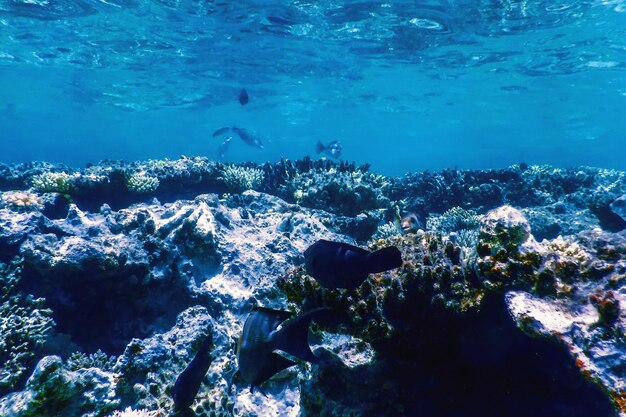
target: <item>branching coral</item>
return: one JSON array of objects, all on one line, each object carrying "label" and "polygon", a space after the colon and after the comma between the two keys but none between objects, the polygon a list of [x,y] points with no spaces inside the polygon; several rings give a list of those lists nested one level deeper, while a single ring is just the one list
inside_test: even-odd
[{"label": "branching coral", "polygon": [[157,177],[151,176],[144,172],[140,171],[132,174],[127,178],[126,185],[128,190],[133,193],[139,194],[143,194],[153,192],[159,187],[160,182]]},{"label": "branching coral", "polygon": [[71,184],[72,176],[64,172],[44,172],[44,173],[36,175],[31,178],[31,184],[32,188],[41,193],[53,192],[64,193],[68,193],[71,189]]},{"label": "branching coral", "polygon": [[101,350],[99,350],[94,353],[89,355],[81,352],[75,352],[66,360],[65,367],[68,369],[74,371],[81,369],[94,368],[99,368],[105,371],[112,371],[115,364],[116,358],[115,356],[108,356]]},{"label": "branching coral", "polygon": [[401,235],[401,233],[397,226],[393,222],[389,222],[378,227],[376,231],[370,240],[374,241],[382,239],[387,239],[391,237]]},{"label": "branching coral", "polygon": [[263,181],[264,175],[260,169],[254,168],[231,165],[227,165],[222,172],[221,177],[229,192],[241,192],[247,190],[254,190],[258,188]]}]

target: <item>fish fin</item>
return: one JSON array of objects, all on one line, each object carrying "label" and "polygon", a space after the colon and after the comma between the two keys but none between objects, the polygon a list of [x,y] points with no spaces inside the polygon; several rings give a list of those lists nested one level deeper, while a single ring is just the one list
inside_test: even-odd
[{"label": "fish fin", "polygon": [[211,135],[214,137],[221,135],[225,133],[231,129],[230,127],[222,127],[218,129]]},{"label": "fish fin", "polygon": [[253,311],[257,311],[271,318],[273,324],[272,328],[275,329],[279,324],[292,317],[294,313],[288,311],[278,310],[257,306],[252,308]]},{"label": "fish fin", "polygon": [[321,141],[318,141],[316,145],[316,153],[318,154],[324,151],[325,147]]},{"label": "fish fin", "polygon": [[378,273],[397,268],[402,265],[402,261],[401,254],[398,248],[394,246],[390,246],[371,253],[367,255],[367,267],[369,273]]},{"label": "fish fin", "polygon": [[274,352],[272,352],[262,368],[259,373],[258,378],[260,384],[266,381],[276,374],[281,371],[297,364],[297,363]]},{"label": "fish fin", "polygon": [[322,314],[332,310],[328,308],[317,308],[301,314],[283,325],[281,329],[271,335],[271,339],[274,344],[275,349],[281,350],[303,360],[315,363],[318,359],[311,350],[308,341],[308,332],[311,321]]}]

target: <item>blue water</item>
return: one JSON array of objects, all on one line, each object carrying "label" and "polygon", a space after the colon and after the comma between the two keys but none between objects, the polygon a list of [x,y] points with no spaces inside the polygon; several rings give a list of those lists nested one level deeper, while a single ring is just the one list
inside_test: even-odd
[{"label": "blue water", "polygon": [[[128,160],[199,155],[216,158],[220,140],[210,136],[220,126],[233,125],[255,130],[266,144],[262,151],[235,140],[225,157],[225,161],[269,161],[313,155],[316,141],[340,140],[344,159],[371,163],[375,171],[392,175],[422,169],[499,167],[520,162],[563,166],[588,165],[626,170],[626,1],[467,1],[288,1],[104,0],[0,0],[0,162],[43,160],[79,165],[106,158]],[[240,88],[247,88],[251,102],[242,107],[237,99]]]}]

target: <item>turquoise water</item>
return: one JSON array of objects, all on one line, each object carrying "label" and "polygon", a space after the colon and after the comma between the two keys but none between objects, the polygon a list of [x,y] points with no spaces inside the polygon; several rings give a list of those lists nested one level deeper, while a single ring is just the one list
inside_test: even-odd
[{"label": "turquoise water", "polygon": [[[314,155],[316,141],[340,140],[344,159],[371,163],[375,171],[393,175],[422,169],[499,167],[521,162],[562,166],[587,165],[626,169],[626,1],[432,1],[404,2],[328,1],[310,2],[155,0],[0,0],[0,162],[43,160],[79,165],[107,158],[128,160],[199,155],[217,158],[219,139],[211,136],[218,127],[234,125],[254,130],[266,145],[262,151],[235,140],[225,156],[225,161],[270,161]],[[241,87],[249,91],[250,103],[242,107],[237,99]]]}]

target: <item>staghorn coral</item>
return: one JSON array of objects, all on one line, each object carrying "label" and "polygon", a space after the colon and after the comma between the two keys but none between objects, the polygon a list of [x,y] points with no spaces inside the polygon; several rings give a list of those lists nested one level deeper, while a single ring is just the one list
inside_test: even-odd
[{"label": "staghorn coral", "polygon": [[264,174],[262,170],[255,168],[229,165],[223,168],[221,175],[221,179],[225,184],[229,192],[242,192],[246,190],[256,190],[261,184],[263,182]]},{"label": "staghorn coral", "polygon": [[53,311],[43,308],[45,300],[22,293],[16,288],[21,278],[21,267],[15,263],[10,265],[0,264],[0,394],[14,389],[23,380],[43,346],[54,325],[54,321],[51,317]]}]

